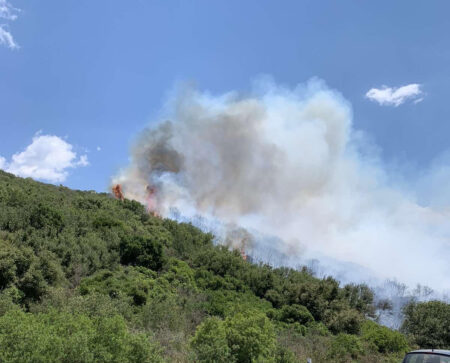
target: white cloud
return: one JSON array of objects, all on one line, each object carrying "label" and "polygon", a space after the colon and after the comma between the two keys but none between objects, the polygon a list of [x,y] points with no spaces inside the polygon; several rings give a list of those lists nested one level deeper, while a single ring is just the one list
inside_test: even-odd
[{"label": "white cloud", "polygon": [[5,45],[10,48],[12,49],[16,49],[20,47],[18,45],[15,41],[12,35],[9,31],[5,30],[4,26],[1,26],[0,24],[0,43],[1,45]]},{"label": "white cloud", "polygon": [[88,166],[89,164],[88,158],[87,155],[82,155],[79,160],[76,164],[76,166]]},{"label": "white cloud", "polygon": [[97,151],[101,151],[102,150],[100,146],[97,146],[96,150],[97,148]]},{"label": "white cloud", "polygon": [[[14,7],[6,0],[0,0],[0,19],[3,19],[7,21],[13,21],[17,19],[17,13],[21,11]],[[5,45],[11,49],[15,49],[19,48],[18,44],[15,41],[11,33],[9,32],[7,24],[0,24],[0,45]]]},{"label": "white cloud", "polygon": [[73,146],[57,136],[49,135],[42,135],[38,133],[34,137],[31,144],[26,147],[24,151],[17,153],[12,156],[12,160],[8,163],[4,158],[0,158],[0,168],[4,168],[6,171],[21,177],[30,177],[52,182],[61,182],[65,181],[68,175],[68,169],[85,166],[89,165],[87,155],[82,155],[78,160],[76,152],[73,151]]},{"label": "white cloud", "polygon": [[4,169],[6,165],[6,159],[0,156],[0,169]]},{"label": "white cloud", "polygon": [[20,10],[13,7],[8,1],[4,0],[0,0],[0,18],[13,21],[17,19],[17,14]]},{"label": "white cloud", "polygon": [[383,106],[394,106],[396,107],[402,104],[409,99],[414,100],[414,104],[423,101],[423,93],[420,88],[422,86],[419,84],[410,84],[398,88],[383,86],[379,89],[373,88],[368,91],[365,96],[369,99],[378,103]]}]

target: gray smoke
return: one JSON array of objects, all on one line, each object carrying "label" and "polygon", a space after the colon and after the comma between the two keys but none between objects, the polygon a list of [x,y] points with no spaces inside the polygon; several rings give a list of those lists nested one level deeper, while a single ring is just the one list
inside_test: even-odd
[{"label": "gray smoke", "polygon": [[[146,203],[146,185],[156,187],[156,207],[162,216],[181,216],[188,220],[200,220],[203,227],[211,229],[225,242],[244,229],[253,235],[245,247],[262,256],[265,251],[273,251],[287,258],[290,264],[312,260],[329,261],[329,271],[335,272],[340,268],[346,280],[360,280],[370,275],[379,280],[396,279],[413,286],[419,283],[443,291],[450,288],[450,231],[449,204],[433,204],[437,191],[426,192],[426,187],[441,179],[446,166],[438,163],[416,181],[398,183],[377,156],[376,149],[363,134],[353,128],[351,106],[340,94],[326,87],[322,81],[314,80],[291,90],[266,80],[258,83],[251,94],[244,96],[233,93],[216,96],[190,89],[179,90],[169,102],[160,122],[155,123],[141,134],[132,151],[130,165],[119,173],[113,180],[122,184],[125,196]],[[445,193],[445,184],[438,187]]]}]

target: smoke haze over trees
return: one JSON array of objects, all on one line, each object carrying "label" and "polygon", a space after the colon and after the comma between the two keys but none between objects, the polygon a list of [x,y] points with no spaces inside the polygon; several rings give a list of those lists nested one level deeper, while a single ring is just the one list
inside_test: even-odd
[{"label": "smoke haze over trees", "polygon": [[121,183],[126,197],[146,203],[146,185],[156,186],[156,209],[164,216],[180,216],[214,232],[223,242],[235,228],[242,228],[252,235],[251,242],[246,247],[254,255],[263,255],[265,249],[288,257],[285,262],[291,265],[318,258],[325,273],[344,274],[347,281],[374,280],[374,285],[391,278],[414,286],[418,284],[427,285],[440,292],[450,290],[449,240],[450,234],[449,199],[434,197],[445,193],[446,183],[436,187],[436,182],[448,176],[448,164],[443,157],[418,180],[406,181],[381,161],[377,147],[361,132],[353,128],[351,105],[338,93],[316,79],[292,89],[284,88],[267,79],[257,82],[252,93],[243,95],[233,92],[216,96],[180,86],[161,112],[161,120],[142,132],[132,149],[130,165],[114,178],[114,182]]}]

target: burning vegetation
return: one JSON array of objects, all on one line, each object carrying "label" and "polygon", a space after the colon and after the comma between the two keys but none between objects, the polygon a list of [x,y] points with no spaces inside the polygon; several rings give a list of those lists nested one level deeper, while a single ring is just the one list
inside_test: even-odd
[{"label": "burning vegetation", "polygon": [[112,192],[115,198],[120,200],[122,201],[124,200],[124,196],[122,190],[122,186],[119,184],[117,184],[112,187]]},{"label": "burning vegetation", "polygon": [[161,216],[157,213],[156,198],[156,189],[154,186],[148,185],[146,187],[146,194],[147,210],[149,214],[156,217],[160,217]]},{"label": "burning vegetation", "polygon": [[[243,228],[232,225],[228,225],[229,229],[225,238],[225,245],[234,250],[238,251],[242,258],[245,262],[248,258],[246,250],[252,243],[252,237],[250,233]],[[147,185],[145,188],[145,203],[147,212],[154,217],[162,217],[157,211],[158,210],[157,203],[157,188],[152,185]],[[115,198],[121,201],[125,199],[122,184],[118,183],[111,186],[112,193]]]},{"label": "burning vegetation", "polygon": [[246,250],[253,245],[253,237],[246,229],[231,224],[228,226],[228,230],[224,242],[224,244],[233,249],[238,251],[242,258],[242,259],[246,261],[248,257]]},{"label": "burning vegetation", "polygon": [[[146,187],[146,209],[150,215],[154,216],[155,217],[160,217],[160,216],[157,211],[156,194],[156,189],[154,186],[148,185]],[[121,184],[116,184],[112,186],[112,193],[116,199],[117,199],[121,201],[125,200],[123,191],[122,186]]]}]

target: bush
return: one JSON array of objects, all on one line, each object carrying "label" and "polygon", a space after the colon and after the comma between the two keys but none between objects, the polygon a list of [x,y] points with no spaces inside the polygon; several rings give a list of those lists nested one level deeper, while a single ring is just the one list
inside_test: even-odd
[{"label": "bush", "polygon": [[244,314],[240,313],[226,319],[225,322],[228,343],[232,353],[238,362],[247,363],[254,362],[261,359],[267,362],[272,361],[276,345],[275,332],[272,324],[265,315],[259,312],[248,312]]},{"label": "bush", "polygon": [[[263,313],[255,312],[248,312],[245,314],[239,313],[222,321],[216,318],[211,318],[200,325],[191,344],[199,360],[203,362],[230,362],[249,363],[258,361],[271,362],[275,362],[276,350],[276,343],[274,327]],[[226,356],[222,360],[221,355],[214,351],[214,346]]]},{"label": "bush", "polygon": [[373,304],[374,300],[374,294],[372,290],[368,286],[364,284],[354,285],[356,284],[348,284],[342,289],[342,293],[349,303],[350,307],[351,307],[368,316],[374,317],[375,309]]},{"label": "bush", "polygon": [[159,349],[145,334],[131,334],[127,329],[123,318],[118,316],[94,319],[87,316],[53,312],[42,314],[31,314],[18,311],[11,311],[0,318],[0,361],[21,363],[30,362],[68,362],[162,362]]},{"label": "bush", "polygon": [[297,362],[297,361],[293,352],[286,348],[278,345],[277,348],[275,358],[275,362],[278,363],[293,363]]},{"label": "bush", "polygon": [[332,342],[330,351],[329,353],[330,357],[340,361],[347,362],[349,357],[353,359],[357,359],[363,352],[363,348],[359,338],[357,336],[343,333],[341,333],[334,338]]},{"label": "bush", "polygon": [[321,322],[315,322],[308,324],[308,334],[310,335],[323,336],[323,337],[332,335],[331,334],[331,333],[325,325]]},{"label": "bush", "polygon": [[188,264],[183,261],[173,258],[168,261],[167,271],[164,275],[164,278],[170,282],[174,287],[181,287],[195,289],[196,285],[194,277],[194,271],[190,268]]},{"label": "bush", "polygon": [[12,287],[18,288],[22,297],[22,302],[33,300],[38,300],[46,292],[48,285],[61,284],[66,280],[63,271],[54,254],[48,251],[42,251],[38,257],[30,247],[18,247],[0,240],[0,289]]},{"label": "bush", "polygon": [[32,211],[30,217],[30,225],[37,229],[47,229],[50,235],[60,233],[64,227],[64,223],[62,214],[58,211],[49,206],[42,203],[39,203]]},{"label": "bush", "polygon": [[413,302],[405,306],[404,311],[405,318],[401,330],[406,333],[412,335],[415,342],[422,348],[433,348],[450,349],[450,305],[439,301],[429,301],[431,302],[419,303]]},{"label": "bush", "polygon": [[198,328],[191,342],[191,348],[196,352],[198,362],[205,362],[226,363],[231,361],[231,352],[228,345],[227,336],[225,325],[222,320],[214,317],[205,320]]},{"label": "bush", "polygon": [[212,246],[213,235],[203,232],[189,223],[178,223],[172,220],[166,219],[163,222],[163,226],[171,233],[173,241],[172,246],[178,258],[187,258],[198,250],[208,246]]},{"label": "bush", "polygon": [[121,263],[128,265],[133,265],[142,266],[156,271],[160,271],[165,262],[165,258],[162,244],[158,237],[158,236],[147,237],[137,236],[126,236],[122,242],[120,247]]},{"label": "bush", "polygon": [[307,325],[309,323],[314,321],[313,317],[306,307],[296,304],[291,305],[286,305],[282,307],[280,316],[280,320],[287,323],[292,323],[297,322],[303,325]]},{"label": "bush", "polygon": [[130,267],[119,268],[117,271],[105,270],[100,271],[89,277],[82,280],[80,284],[79,290],[82,295],[97,293],[105,294],[114,299],[124,299],[135,305],[144,305],[148,298],[149,293],[153,286],[156,273],[143,267]]},{"label": "bush", "polygon": [[327,325],[330,331],[334,334],[344,333],[351,334],[359,334],[361,329],[361,324],[363,320],[363,316],[358,311],[347,309],[349,310],[343,310],[339,312],[332,315]]},{"label": "bush", "polygon": [[377,351],[381,353],[391,353],[404,352],[408,350],[408,344],[406,338],[400,332],[394,331],[388,328],[371,321],[366,321],[362,327],[362,339],[369,343],[372,350]]}]

